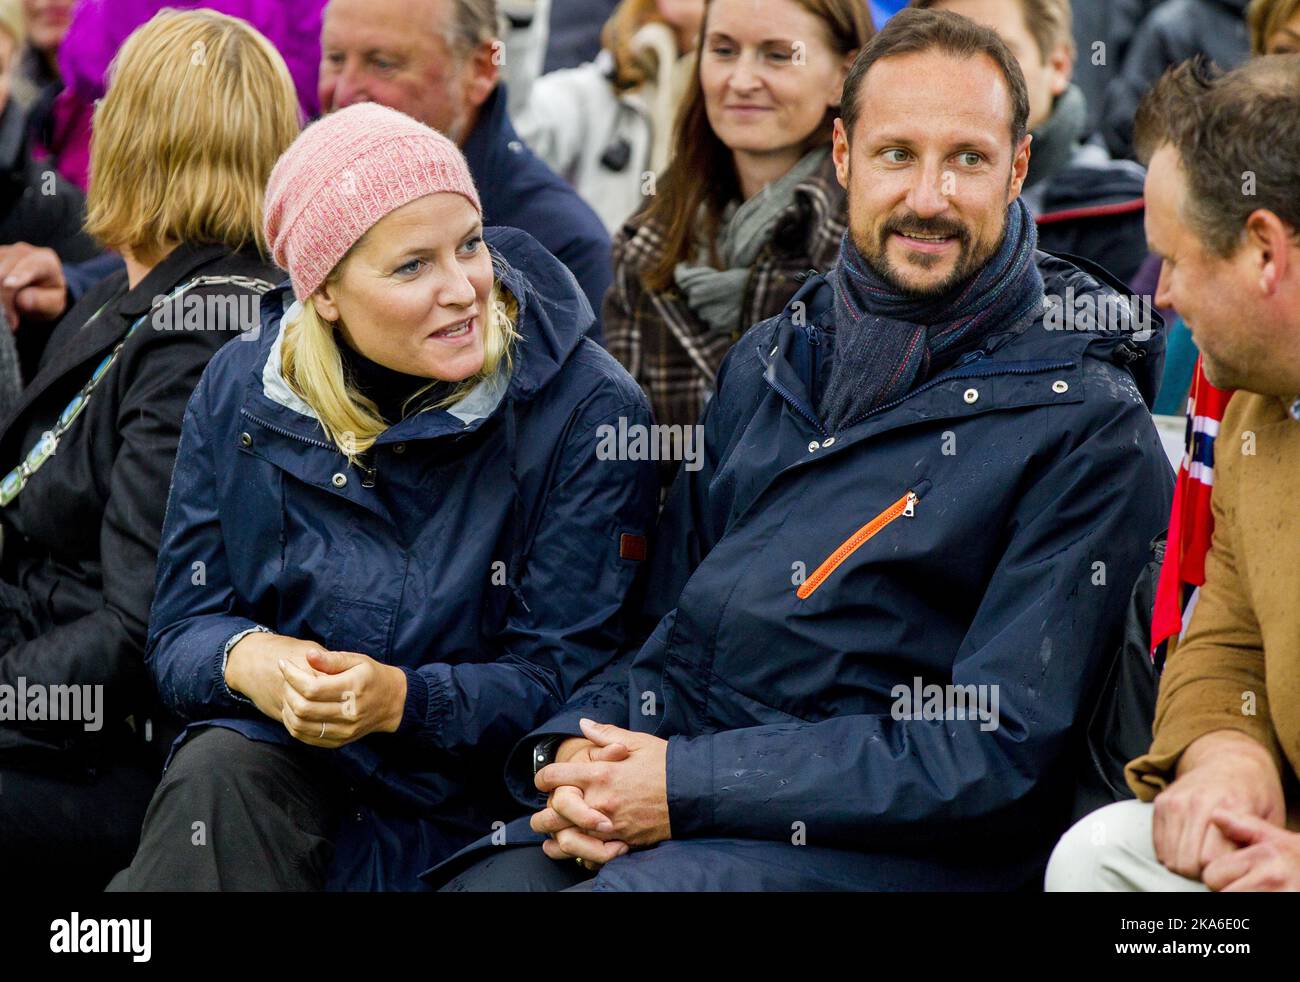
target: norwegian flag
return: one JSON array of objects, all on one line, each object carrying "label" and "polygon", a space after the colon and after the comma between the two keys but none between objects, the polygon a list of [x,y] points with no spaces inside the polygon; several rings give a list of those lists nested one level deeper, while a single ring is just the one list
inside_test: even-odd
[{"label": "norwegian flag", "polygon": [[1210,547],[1214,524],[1211,501],[1214,478],[1215,440],[1233,390],[1218,389],[1208,381],[1198,356],[1188,401],[1185,452],[1176,481],[1165,556],[1157,587],[1152,628],[1151,651],[1154,660],[1159,646],[1172,637],[1181,634],[1189,621],[1205,577],[1205,557]]}]

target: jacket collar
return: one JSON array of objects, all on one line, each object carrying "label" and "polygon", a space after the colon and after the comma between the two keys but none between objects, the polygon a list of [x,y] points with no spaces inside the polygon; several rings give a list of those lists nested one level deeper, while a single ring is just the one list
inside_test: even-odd
[{"label": "jacket collar", "polygon": [[[1127,369],[1150,405],[1145,376],[1158,371],[1164,348],[1163,322],[1152,312],[1154,328],[1145,339],[1134,333],[1107,333],[1103,327],[1081,325],[1072,331],[1048,330],[1042,312],[1006,330],[990,334],[979,349],[967,353],[954,365],[848,429],[836,438],[841,447],[894,427],[925,419],[952,418],[1041,404],[1079,402],[1082,398],[1082,361],[1086,349]],[[831,314],[831,285],[820,275],[808,279],[769,330],[756,330],[752,341],[767,385],[816,431],[826,435],[810,395],[823,323]],[[1099,296],[1111,292],[1115,287],[1047,253],[1037,254],[1047,293],[1064,293],[1067,286],[1081,295],[1087,293]],[[970,380],[1007,376],[1009,380],[990,388]],[[798,321],[791,315],[793,308],[805,311]],[[973,401],[964,397],[967,388],[976,392]],[[1050,381],[1044,385],[1032,377],[1045,375]],[[1052,382],[1065,382],[1064,389],[1053,388]],[[937,388],[934,398],[923,395]]]},{"label": "jacket collar", "polygon": [[[378,443],[400,442],[404,440],[436,436],[470,428],[492,415],[505,396],[509,379],[499,372],[493,376],[480,382],[457,402],[443,411],[433,410],[408,417],[388,428],[378,439]],[[275,328],[275,336],[259,375],[261,394],[271,403],[302,419],[294,420],[293,432],[319,440],[323,437],[319,416],[285,381],[282,370],[283,325],[297,317],[302,308],[301,302],[293,300],[279,318]],[[449,424],[448,416],[459,424]]]},{"label": "jacket collar", "polygon": [[146,275],[134,288],[130,289],[118,304],[118,310],[125,317],[136,318],[150,312],[156,298],[167,294],[188,279],[193,272],[221,256],[228,255],[230,251],[227,245],[181,243]]},{"label": "jacket collar", "polygon": [[512,142],[521,142],[507,115],[506,105],[505,83],[500,83],[480,108],[479,115],[472,130],[461,149],[480,194],[488,193],[495,182],[493,178],[497,171],[496,160],[504,148],[508,149]]}]

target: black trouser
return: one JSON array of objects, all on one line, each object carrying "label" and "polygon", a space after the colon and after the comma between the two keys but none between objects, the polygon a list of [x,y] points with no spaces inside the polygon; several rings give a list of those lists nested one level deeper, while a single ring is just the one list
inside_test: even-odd
[{"label": "black trouser", "polygon": [[113,874],[131,859],[145,812],[159,776],[157,762],[150,756],[138,754],[110,760],[91,773],[84,770],[64,772],[0,765],[0,870],[7,885],[27,883],[40,887],[79,890],[101,890]]},{"label": "black trouser", "polygon": [[176,752],[148,808],[138,850],[129,867],[112,880],[110,891],[304,891],[324,888],[343,802],[336,776],[329,774],[307,747],[284,746],[251,740],[230,729],[212,726],[189,738]]}]

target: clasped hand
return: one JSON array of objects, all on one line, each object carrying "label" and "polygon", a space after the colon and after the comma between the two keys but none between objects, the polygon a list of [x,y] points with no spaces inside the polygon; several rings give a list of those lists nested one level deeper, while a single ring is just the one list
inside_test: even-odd
[{"label": "clasped hand", "polygon": [[534,779],[538,789],[548,794],[547,807],[531,817],[532,830],[551,836],[542,847],[552,859],[577,858],[599,866],[635,848],[646,847],[671,838],[666,781],[667,741],[662,738],[584,719],[580,723],[584,737],[567,740],[560,748],[555,762],[540,770]]},{"label": "clasped hand", "polygon": [[260,632],[245,636],[232,649],[226,665],[227,686],[249,698],[265,716],[282,723],[293,738],[314,747],[338,748],[374,732],[395,732],[401,723],[406,697],[406,677],[404,671],[357,652],[331,651],[313,642]]}]

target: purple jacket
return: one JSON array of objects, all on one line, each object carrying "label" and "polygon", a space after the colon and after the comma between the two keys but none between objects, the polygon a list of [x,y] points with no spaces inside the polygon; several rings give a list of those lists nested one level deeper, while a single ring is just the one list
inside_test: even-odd
[{"label": "purple jacket", "polygon": [[59,65],[65,87],[56,104],[53,145],[47,148],[65,177],[85,188],[90,130],[90,106],[106,92],[105,77],[112,58],[129,35],[165,7],[184,9],[204,7],[247,20],[270,40],[284,58],[292,75],[305,116],[312,119],[320,112],[316,89],[320,57],[319,42],[322,10],[327,0],[81,0],[59,51]]}]

